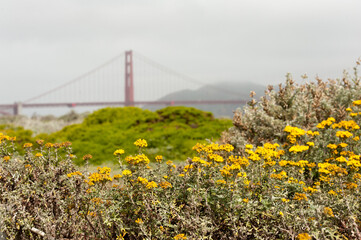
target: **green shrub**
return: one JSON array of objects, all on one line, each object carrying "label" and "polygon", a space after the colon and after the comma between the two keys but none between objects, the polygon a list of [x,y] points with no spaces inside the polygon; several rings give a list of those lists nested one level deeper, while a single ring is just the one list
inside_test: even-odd
[{"label": "green shrub", "polygon": [[[169,107],[153,112],[134,107],[126,107],[122,108],[105,108],[97,111],[89,115],[85,118],[83,123],[68,126],[58,132],[49,135],[43,134],[36,137],[55,142],[64,141],[72,141],[74,153],[81,156],[91,152],[93,156],[91,160],[91,164],[98,164],[108,161],[115,161],[111,158],[112,150],[121,146],[131,154],[137,153],[137,149],[132,143],[138,138],[143,138],[148,140],[149,146],[147,153],[153,158],[157,155],[162,155],[167,159],[184,161],[190,153],[191,147],[197,142],[206,142],[206,139],[218,139],[221,132],[232,126],[231,120],[223,119],[215,119],[211,113],[198,110],[194,108],[182,107]],[[81,159],[75,159],[76,164],[81,164]]]}]

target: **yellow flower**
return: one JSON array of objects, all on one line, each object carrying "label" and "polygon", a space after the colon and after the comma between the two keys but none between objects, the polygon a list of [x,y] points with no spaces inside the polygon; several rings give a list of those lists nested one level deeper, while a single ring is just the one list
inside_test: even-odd
[{"label": "yellow flower", "polygon": [[122,177],[122,175],[121,174],[117,174],[113,176],[114,179],[118,179]]},{"label": "yellow flower", "polygon": [[148,145],[146,141],[147,140],[142,139],[138,139],[138,140],[134,142],[134,146],[135,145],[138,147],[147,147]]},{"label": "yellow flower", "polygon": [[37,153],[36,152],[35,157],[41,157],[44,156],[40,153]]},{"label": "yellow flower", "polygon": [[227,151],[225,152],[230,152],[234,150],[234,147],[233,146],[229,144],[224,144],[226,145],[220,145],[220,150]]},{"label": "yellow flower", "polygon": [[137,181],[143,183],[141,184],[147,185],[148,184],[148,180],[146,178],[138,177]]},{"label": "yellow flower", "polygon": [[47,148],[52,148],[53,146],[53,144],[51,143],[46,143],[45,146]]},{"label": "yellow flower", "polygon": [[132,172],[130,170],[126,169],[127,170],[123,170],[122,173],[123,176],[132,176]]},{"label": "yellow flower", "polygon": [[356,183],[350,182],[349,183],[345,183],[347,189],[356,189],[358,186]]},{"label": "yellow flower", "polygon": [[339,146],[343,148],[347,147],[349,145],[346,143],[340,143]]},{"label": "yellow flower", "polygon": [[246,198],[242,200],[243,202],[248,203],[250,201],[248,200],[250,199]]},{"label": "yellow flower", "polygon": [[297,235],[297,239],[300,240],[310,240],[313,238],[307,233],[301,233]]},{"label": "yellow flower", "polygon": [[123,149],[119,149],[115,151],[114,154],[115,156],[124,154],[124,150]]},{"label": "yellow flower", "polygon": [[328,144],[327,147],[331,149],[336,149],[337,147],[337,145],[335,144]]},{"label": "yellow flower", "polygon": [[163,159],[163,156],[159,155],[158,154],[155,158],[157,162],[161,163]]},{"label": "yellow flower", "polygon": [[145,165],[149,164],[150,160],[149,159],[146,155],[142,154],[140,155],[136,155],[135,157],[129,156],[125,158],[125,161],[129,163],[130,164],[135,165],[139,165],[143,164]]},{"label": "yellow flower", "polygon": [[289,150],[289,152],[293,152],[296,153],[306,151],[309,149],[309,146],[299,145],[294,145],[296,146],[292,146]]},{"label": "yellow flower", "polygon": [[159,183],[160,187],[165,188],[163,189],[172,188],[172,184],[167,181],[164,181]]},{"label": "yellow flower", "polygon": [[281,211],[280,210],[279,215],[284,216],[283,212]]},{"label": "yellow flower", "polygon": [[284,178],[287,178],[287,173],[284,171],[282,171],[278,174],[272,174],[271,173],[270,178],[273,178],[281,180]]},{"label": "yellow flower", "polygon": [[78,171],[74,172],[67,174],[67,178],[68,176],[69,178],[73,176],[80,175],[78,176],[82,176],[82,173]]},{"label": "yellow flower", "polygon": [[307,142],[306,144],[309,146],[314,146],[314,142]]},{"label": "yellow flower", "polygon": [[139,218],[135,220],[135,223],[139,224],[143,224],[144,223],[142,219],[140,218]]},{"label": "yellow flower", "polygon": [[10,156],[4,156],[3,159],[6,163],[7,162],[10,160]]},{"label": "yellow flower", "polygon": [[353,105],[361,105],[361,100],[355,100],[357,101],[353,101]]},{"label": "yellow flower", "polygon": [[217,180],[216,183],[219,184],[226,184],[228,183],[224,180]]},{"label": "yellow flower", "polygon": [[175,236],[174,239],[177,240],[183,240],[188,238],[184,235],[186,234],[179,234]]},{"label": "yellow flower", "polygon": [[353,136],[353,134],[347,131],[337,131],[336,134],[337,137],[344,138],[348,138]]},{"label": "yellow flower", "polygon": [[145,186],[149,189],[150,189],[158,187],[156,183],[154,181],[152,181],[150,182]]},{"label": "yellow flower", "polygon": [[346,111],[351,112],[352,112],[352,109],[350,108],[346,108]]},{"label": "yellow flower", "polygon": [[252,149],[253,147],[253,145],[249,144],[245,145],[245,148],[248,149]]},{"label": "yellow flower", "polygon": [[296,142],[297,138],[298,137],[299,137],[305,134],[306,132],[305,130],[295,127],[290,126],[286,126],[284,130],[284,131],[289,133],[288,137],[287,135],[287,139],[288,139],[291,144],[292,142],[292,144]]},{"label": "yellow flower", "polygon": [[330,190],[328,193],[328,194],[336,196],[338,195],[334,190]]},{"label": "yellow flower", "polygon": [[324,207],[324,211],[323,211],[325,215],[332,217],[334,217],[333,210],[329,207]]},{"label": "yellow flower", "polygon": [[33,146],[33,144],[31,143],[25,143],[23,146],[23,148],[29,148]]},{"label": "yellow flower", "polygon": [[350,113],[349,115],[352,117],[354,117],[358,115],[358,113]]},{"label": "yellow flower", "polygon": [[93,158],[93,156],[89,154],[87,154],[83,156],[83,160],[86,161]]},{"label": "yellow flower", "polygon": [[308,199],[306,195],[307,194],[301,193],[295,193],[295,195],[293,199],[295,200],[302,201],[303,200],[308,201]]}]

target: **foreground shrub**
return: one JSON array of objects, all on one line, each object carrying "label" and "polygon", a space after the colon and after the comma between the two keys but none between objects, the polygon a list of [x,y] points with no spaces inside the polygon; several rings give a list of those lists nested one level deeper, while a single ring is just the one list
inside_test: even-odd
[{"label": "foreground shrub", "polygon": [[[282,130],[288,125],[309,129],[317,123],[332,116],[338,121],[345,119],[347,115],[345,109],[355,100],[361,98],[361,90],[360,79],[355,66],[354,71],[354,76],[350,76],[346,71],[341,79],[324,81],[317,77],[315,82],[311,82],[297,85],[290,75],[287,75],[287,79],[284,85],[280,84],[278,91],[271,86],[265,91],[265,95],[258,101],[254,99],[248,103],[248,106],[243,109],[239,109],[235,112],[233,120],[233,127],[222,134],[222,142],[232,144],[239,151],[244,150],[245,143],[251,143],[258,146],[268,142],[284,140],[285,135]],[[251,97],[254,97],[255,92],[251,92]],[[361,63],[357,60],[357,66]]]},{"label": "foreground shrub", "polygon": [[[347,117],[340,122],[333,118],[328,118],[314,125],[308,130],[288,125],[282,130],[287,136],[278,143],[266,143],[261,146],[246,145],[240,154],[233,154],[234,146],[227,144],[196,144],[193,148],[195,155],[187,160],[185,164],[177,166],[171,161],[165,161],[161,155],[151,159],[143,152],[150,144],[144,139],[135,140],[134,145],[139,151],[135,154],[124,157],[125,149],[114,149],[113,155],[121,164],[115,175],[109,167],[100,167],[94,172],[78,169],[70,162],[73,157],[70,143],[52,144],[39,141],[34,146],[30,143],[24,144],[25,154],[19,157],[12,148],[12,138],[1,135],[0,194],[0,215],[1,229],[12,239],[41,239],[42,235],[49,239],[249,239],[361,239],[361,222],[360,185],[361,177],[361,150],[360,143],[361,101],[354,101],[353,106],[346,109]],[[93,157],[89,154],[82,157],[83,161],[88,162]]]}]

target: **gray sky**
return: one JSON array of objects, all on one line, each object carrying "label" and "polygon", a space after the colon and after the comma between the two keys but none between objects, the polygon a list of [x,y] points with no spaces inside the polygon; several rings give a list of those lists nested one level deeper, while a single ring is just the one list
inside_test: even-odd
[{"label": "gray sky", "polygon": [[297,80],[301,74],[307,73],[311,79],[317,74],[323,79],[340,77],[344,69],[351,70],[357,60],[361,55],[361,1],[355,0],[198,0],[0,0],[0,76],[1,86],[0,103],[10,103],[27,99],[70,80],[126,50],[132,49],[170,68],[204,82],[227,81],[253,81],[263,84],[274,84],[284,81],[286,72],[290,72]]}]

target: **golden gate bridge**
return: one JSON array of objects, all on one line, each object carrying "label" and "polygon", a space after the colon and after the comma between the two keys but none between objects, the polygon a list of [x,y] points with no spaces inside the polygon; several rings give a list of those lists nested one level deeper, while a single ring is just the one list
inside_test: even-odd
[{"label": "golden gate bridge", "polygon": [[215,90],[228,95],[234,96],[234,100],[219,100],[215,99],[209,100],[202,99],[192,100],[159,100],[168,93],[186,89],[195,89],[206,85],[206,84],[170,69],[150,59],[132,51],[127,51],[124,53],[120,54],[101,65],[74,79],[38,95],[23,101],[10,104],[0,104],[0,114],[8,115],[10,114],[19,115],[24,108],[43,108],[66,107],[97,106],[117,106],[172,105],[224,104],[245,104],[248,100],[236,99],[239,95],[237,92],[231,91],[218,86],[208,85]]}]

